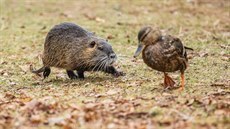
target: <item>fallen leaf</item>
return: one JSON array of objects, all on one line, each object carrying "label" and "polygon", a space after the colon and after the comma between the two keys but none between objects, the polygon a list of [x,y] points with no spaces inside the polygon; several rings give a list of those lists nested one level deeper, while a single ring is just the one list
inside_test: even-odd
[{"label": "fallen leaf", "polygon": [[42,120],[41,116],[39,115],[32,115],[30,119],[30,120],[33,124],[37,124],[41,122]]},{"label": "fallen leaf", "polygon": [[209,55],[208,52],[200,52],[199,55],[201,57],[207,57]]},{"label": "fallen leaf", "polygon": [[26,65],[23,65],[19,66],[23,72],[27,73],[30,68]]},{"label": "fallen leaf", "polygon": [[108,34],[107,39],[114,39],[114,36],[113,35],[109,35]]},{"label": "fallen leaf", "polygon": [[225,84],[223,83],[215,83],[211,84],[211,86],[225,86]]},{"label": "fallen leaf", "polygon": [[111,89],[105,93],[108,95],[114,95],[118,93],[120,91],[117,90]]},{"label": "fallen leaf", "polygon": [[10,99],[12,99],[17,98],[12,94],[10,93],[6,93],[4,97]]},{"label": "fallen leaf", "polygon": [[98,22],[105,23],[105,20],[101,18],[97,17],[96,18],[95,20]]},{"label": "fallen leaf", "polygon": [[67,18],[73,18],[73,16],[69,13],[65,12],[61,12],[60,15],[61,16],[63,16]]},{"label": "fallen leaf", "polygon": [[10,86],[14,86],[18,83],[14,82],[10,82],[9,84]]},{"label": "fallen leaf", "polygon": [[88,13],[84,13],[83,15],[90,20],[95,20],[97,18],[93,15]]},{"label": "fallen leaf", "polygon": [[40,104],[42,103],[37,100],[33,99],[32,101],[26,103],[24,107],[23,106],[23,110],[32,110],[33,109]]},{"label": "fallen leaf", "polygon": [[53,125],[57,124],[55,125],[63,125],[65,123],[65,119],[70,118],[70,115],[66,116],[60,117],[53,117],[48,119],[49,124]]},{"label": "fallen leaf", "polygon": [[224,110],[215,110],[214,114],[217,115],[222,115],[226,114],[226,111]]},{"label": "fallen leaf", "polygon": [[20,102],[21,101],[25,103],[28,102],[32,100],[32,98],[28,97],[22,97],[24,98],[20,98]]},{"label": "fallen leaf", "polygon": [[19,27],[23,29],[26,27],[23,25],[21,26]]}]

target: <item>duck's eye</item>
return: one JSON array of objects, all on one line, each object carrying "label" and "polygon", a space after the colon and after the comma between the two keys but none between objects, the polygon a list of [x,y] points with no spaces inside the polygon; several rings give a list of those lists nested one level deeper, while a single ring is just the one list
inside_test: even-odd
[{"label": "duck's eye", "polygon": [[100,46],[97,48],[102,51],[104,49],[102,48],[104,47]]}]

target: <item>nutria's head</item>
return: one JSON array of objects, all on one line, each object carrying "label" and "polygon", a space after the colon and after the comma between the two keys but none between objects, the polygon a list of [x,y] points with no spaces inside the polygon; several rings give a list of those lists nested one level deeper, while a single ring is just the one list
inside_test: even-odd
[{"label": "nutria's head", "polygon": [[161,35],[161,32],[157,29],[153,29],[152,27],[148,26],[146,27],[141,28],[138,34],[138,47],[134,55],[134,57],[137,57],[141,52],[143,48],[143,46],[153,44],[158,40]]},{"label": "nutria's head", "polygon": [[85,45],[85,49],[81,52],[85,53],[83,54],[85,61],[85,63],[88,63],[83,65],[89,65],[86,67],[93,67],[93,70],[100,70],[105,69],[109,66],[110,66],[116,61],[117,57],[112,48],[112,47],[106,40],[95,37],[89,39],[91,40],[87,39],[87,43]]}]

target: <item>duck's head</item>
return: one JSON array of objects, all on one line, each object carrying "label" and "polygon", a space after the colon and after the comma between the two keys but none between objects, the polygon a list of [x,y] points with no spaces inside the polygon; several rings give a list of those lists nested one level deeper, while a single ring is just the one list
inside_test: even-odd
[{"label": "duck's head", "polygon": [[148,26],[146,27],[141,28],[138,34],[138,47],[134,55],[134,58],[136,58],[142,51],[144,47],[144,46],[153,44],[158,40],[161,35],[161,34],[160,30],[156,29],[151,28],[153,27]]}]

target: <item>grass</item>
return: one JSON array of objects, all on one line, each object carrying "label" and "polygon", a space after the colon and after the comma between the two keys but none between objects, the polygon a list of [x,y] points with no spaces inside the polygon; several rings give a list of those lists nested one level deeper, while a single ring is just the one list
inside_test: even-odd
[{"label": "grass", "polygon": [[[44,128],[154,128],[229,128],[230,115],[229,104],[230,68],[229,70],[230,54],[230,15],[230,2],[226,0],[217,1],[205,0],[206,1],[196,0],[189,2],[184,0],[162,1],[149,1],[145,0],[141,1],[120,1],[116,0],[108,1],[93,1],[88,2],[80,1],[66,1],[62,0],[58,1],[53,0],[49,1],[42,0],[38,1],[28,1],[0,0],[0,97],[0,127],[7,128],[23,128],[25,127]],[[28,69],[31,63],[37,68],[42,66],[39,56],[42,52],[45,37],[48,31],[55,25],[65,21],[73,22],[90,30],[103,38],[112,37],[109,41],[113,47],[119,58],[118,59],[117,67],[126,73],[126,76],[117,78],[111,76],[100,72],[86,72],[86,80],[69,80],[64,69],[52,68],[52,72],[50,77],[44,80],[31,73]],[[144,64],[140,57],[135,62],[132,57],[137,46],[137,34],[140,28],[145,25],[149,25],[161,28],[167,32],[181,38],[184,44],[195,49],[195,52],[189,52],[190,62],[190,66],[186,72],[186,85],[185,90],[181,93],[176,90],[170,91],[164,91],[162,86],[163,78],[163,74],[151,69]],[[169,73],[179,83],[179,73]]]}]

